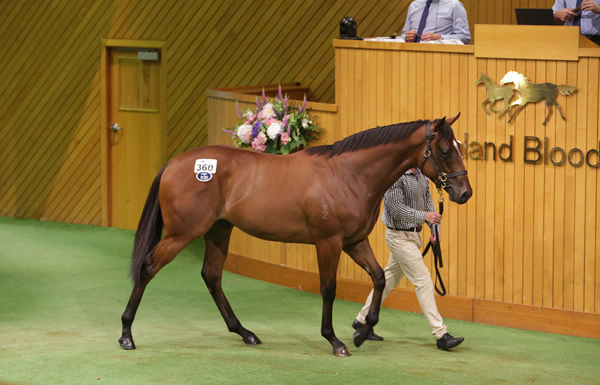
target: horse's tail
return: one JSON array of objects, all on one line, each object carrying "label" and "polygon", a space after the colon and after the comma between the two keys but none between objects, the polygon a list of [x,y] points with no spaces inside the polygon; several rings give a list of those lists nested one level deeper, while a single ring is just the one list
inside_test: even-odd
[{"label": "horse's tail", "polygon": [[573,94],[577,89],[577,87],[566,85],[558,85],[557,87],[560,93],[564,96],[568,96]]},{"label": "horse's tail", "polygon": [[131,275],[135,285],[141,282],[151,273],[152,267],[152,254],[155,248],[162,236],[163,220],[159,200],[159,192],[160,180],[167,165],[166,163],[159,172],[152,183],[145,205],[142,212],[135,236],[134,245],[132,255]]}]

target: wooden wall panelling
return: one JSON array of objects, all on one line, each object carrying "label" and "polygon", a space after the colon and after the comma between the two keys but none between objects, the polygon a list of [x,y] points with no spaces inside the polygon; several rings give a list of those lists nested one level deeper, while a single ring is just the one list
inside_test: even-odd
[{"label": "wooden wall panelling", "polygon": [[[592,169],[584,164],[586,184],[585,195],[584,201],[586,205],[585,214],[585,237],[586,241],[585,256],[585,285],[584,304],[583,311],[588,312],[593,312],[597,310],[595,306],[595,292],[596,286],[600,286],[600,281],[595,281],[595,265],[600,262],[597,258],[597,243],[600,242],[600,236],[598,236],[598,223],[596,210],[599,201],[598,176],[597,169]],[[586,112],[586,127],[598,127],[599,115],[599,97],[598,92],[588,92],[589,98],[587,104],[588,108]],[[585,85],[591,90],[599,90],[599,60],[596,58],[590,58],[588,68],[588,80]],[[598,129],[592,130],[586,129],[587,137],[582,143],[587,143],[582,152],[586,153],[590,149],[595,149],[600,151],[600,145]],[[597,153],[596,160],[600,163],[600,153]],[[593,162],[594,157],[591,157],[590,162]]]},{"label": "wooden wall panelling", "polygon": [[[95,95],[100,85],[92,81],[97,74],[99,38],[163,40],[167,42],[168,68],[168,155],[172,156],[189,148],[205,144],[207,119],[205,89],[259,83],[298,81],[310,86],[317,100],[330,103],[335,99],[334,60],[331,39],[339,35],[339,20],[348,14],[357,20],[359,34],[363,36],[385,35],[401,30],[410,1],[387,1],[374,4],[362,0],[349,4],[340,0],[329,4],[313,1],[291,3],[280,0],[267,6],[254,3],[226,1],[218,3],[186,1],[171,3],[156,1],[113,0],[89,2],[83,5],[37,1],[0,4],[0,9],[5,17],[0,32],[5,47],[0,74],[11,81],[4,82],[0,116],[6,124],[0,133],[3,145],[18,150],[4,152],[0,160],[9,164],[24,164],[23,153],[35,154],[31,159],[45,164],[48,173],[41,177],[31,166],[23,172],[4,174],[0,214],[33,217],[99,224],[97,203],[102,195],[86,193],[99,188],[83,185],[89,180],[72,171],[61,171],[64,178],[87,197],[88,214],[72,215],[66,212],[80,201],[76,195],[70,203],[47,198],[47,191],[39,186],[51,184],[52,175],[64,167],[60,162],[78,158],[64,151],[80,151],[99,139],[97,135],[78,136],[77,129],[101,130],[99,101]],[[464,2],[471,23],[497,21],[501,0],[484,5],[470,0]],[[90,171],[100,180],[100,163],[88,163]],[[88,126],[80,117],[87,113],[92,117]],[[401,102],[393,107],[401,111],[409,105]],[[84,84],[74,86],[77,76]],[[63,78],[63,86],[52,82]],[[508,7],[502,6],[505,21]],[[532,0],[518,3],[540,4]],[[494,9],[492,13],[480,12],[484,9]],[[67,91],[66,85],[73,85],[75,89]],[[55,116],[60,111],[62,118]]]}]

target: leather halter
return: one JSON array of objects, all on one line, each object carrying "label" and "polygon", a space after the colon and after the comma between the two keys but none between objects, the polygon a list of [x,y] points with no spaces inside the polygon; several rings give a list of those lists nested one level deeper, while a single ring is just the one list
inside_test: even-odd
[{"label": "leather halter", "polygon": [[449,174],[441,171],[436,162],[432,154],[431,147],[431,141],[437,135],[431,133],[431,126],[432,122],[428,121],[426,129],[426,146],[422,163],[420,169],[422,170],[424,165],[427,160],[430,160],[431,164],[435,171],[438,175],[437,181],[435,181],[436,186],[438,190],[442,189],[447,187],[447,179],[467,174],[466,170],[457,171]]}]

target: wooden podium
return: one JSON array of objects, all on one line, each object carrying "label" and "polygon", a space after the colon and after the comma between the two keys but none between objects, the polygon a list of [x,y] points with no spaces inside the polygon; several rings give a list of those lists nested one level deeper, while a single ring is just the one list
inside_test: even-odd
[{"label": "wooden podium", "polygon": [[575,61],[579,60],[579,27],[569,26],[545,26],[523,25],[488,25],[476,24],[475,29],[476,42],[474,54],[476,58],[528,59],[533,60],[560,60]]}]

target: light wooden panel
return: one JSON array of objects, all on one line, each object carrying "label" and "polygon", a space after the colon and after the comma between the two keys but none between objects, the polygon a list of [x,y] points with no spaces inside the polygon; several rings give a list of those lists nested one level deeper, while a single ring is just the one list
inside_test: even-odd
[{"label": "light wooden panel", "polygon": [[[125,39],[165,41],[167,62],[168,135],[167,152],[169,158],[189,148],[207,144],[207,124],[208,118],[206,89],[250,85],[298,82],[310,88],[313,100],[328,103],[335,102],[333,38],[339,35],[339,21],[346,16],[355,17],[361,37],[387,35],[402,29],[410,0],[369,2],[277,0],[268,2],[227,0],[218,2],[184,0],[175,2],[130,0],[91,0],[83,2],[54,2],[33,0],[24,2],[0,1],[0,40],[4,44],[0,65],[0,163],[4,166],[0,181],[0,215],[5,215],[101,225],[106,223],[106,200],[100,149],[106,122],[102,121],[102,85],[100,81],[101,39]],[[511,23],[513,6],[540,6],[541,0],[485,1],[466,0],[465,4],[472,27],[473,23]],[[387,113],[396,114],[411,107],[398,97],[398,103]],[[385,62],[385,70],[397,71],[396,63]]]}]

